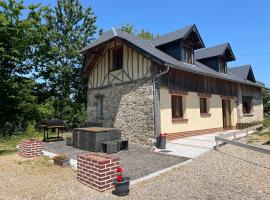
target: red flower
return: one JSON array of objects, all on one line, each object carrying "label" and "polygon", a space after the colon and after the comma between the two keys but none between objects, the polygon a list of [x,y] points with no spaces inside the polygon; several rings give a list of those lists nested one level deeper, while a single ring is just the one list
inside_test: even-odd
[{"label": "red flower", "polygon": [[164,137],[168,134],[166,133],[162,133],[161,131],[160,136],[160,137]]},{"label": "red flower", "polygon": [[119,173],[123,172],[123,170],[120,166],[119,168],[118,166],[117,171]]},{"label": "red flower", "polygon": [[123,177],[121,176],[117,176],[117,178],[116,178],[118,182],[122,182],[123,181]]}]

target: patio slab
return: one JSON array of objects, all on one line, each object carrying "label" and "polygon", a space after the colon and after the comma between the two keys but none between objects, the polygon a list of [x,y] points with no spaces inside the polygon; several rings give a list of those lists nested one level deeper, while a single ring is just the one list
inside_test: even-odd
[{"label": "patio slab", "polygon": [[216,146],[215,137],[215,136],[226,133],[236,131],[234,130],[230,130],[228,131],[220,132],[195,136],[188,137],[175,140],[169,141],[166,146],[166,150],[169,152],[165,154],[178,156],[183,157],[192,158],[192,159],[197,157],[207,152],[212,149]]},{"label": "patio slab", "polygon": [[[133,180],[146,176],[153,173],[167,168],[181,163],[187,161],[189,158],[182,157],[178,155],[177,156],[165,154],[161,154],[156,152],[151,151],[151,147],[141,145],[129,144],[129,150],[124,150],[114,154],[109,155],[115,156],[119,156],[121,164],[120,164],[124,171],[124,175],[128,175]],[[45,143],[43,147],[45,151],[58,154],[60,153],[64,154],[73,159],[76,159],[77,155],[89,152],[87,151],[78,149],[68,146],[66,146],[64,140],[59,142],[55,142]]]}]

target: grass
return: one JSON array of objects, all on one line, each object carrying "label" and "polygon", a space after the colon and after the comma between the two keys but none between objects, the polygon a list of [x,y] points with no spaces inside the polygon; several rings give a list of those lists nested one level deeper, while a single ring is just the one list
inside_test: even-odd
[{"label": "grass", "polygon": [[270,141],[270,132],[258,132],[254,133],[250,135],[249,136],[247,140],[247,143],[250,144],[251,144],[259,142],[265,142]]},{"label": "grass", "polygon": [[21,133],[23,134],[14,135],[6,137],[4,137],[0,138],[0,155],[11,153],[13,153],[17,151],[16,147],[19,143],[21,140],[26,139],[41,139],[43,138],[43,134],[35,131],[36,132]]},{"label": "grass", "polygon": [[269,128],[270,128],[270,117],[265,117],[264,120],[264,127]]}]

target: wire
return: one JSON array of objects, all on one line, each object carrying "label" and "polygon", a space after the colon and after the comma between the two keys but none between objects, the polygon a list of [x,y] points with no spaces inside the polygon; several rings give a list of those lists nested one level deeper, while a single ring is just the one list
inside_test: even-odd
[{"label": "wire", "polygon": [[266,53],[258,53],[246,54],[238,55],[241,56],[259,56],[270,55],[270,52]]}]

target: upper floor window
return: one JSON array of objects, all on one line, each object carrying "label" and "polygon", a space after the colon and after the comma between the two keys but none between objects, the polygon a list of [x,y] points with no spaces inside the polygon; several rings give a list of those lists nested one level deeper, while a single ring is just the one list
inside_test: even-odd
[{"label": "upper floor window", "polygon": [[122,69],[123,65],[123,47],[121,46],[117,47],[115,47],[112,51],[112,70],[110,71],[116,71],[114,70]]},{"label": "upper floor window", "polygon": [[224,58],[220,58],[219,61],[219,71],[223,73],[227,73],[227,63],[225,59]]},{"label": "upper floor window", "polygon": [[194,59],[193,52],[192,48],[189,48],[184,46],[183,48],[182,46],[181,53],[181,59],[182,61],[187,63],[192,64],[194,63],[193,60]]}]

